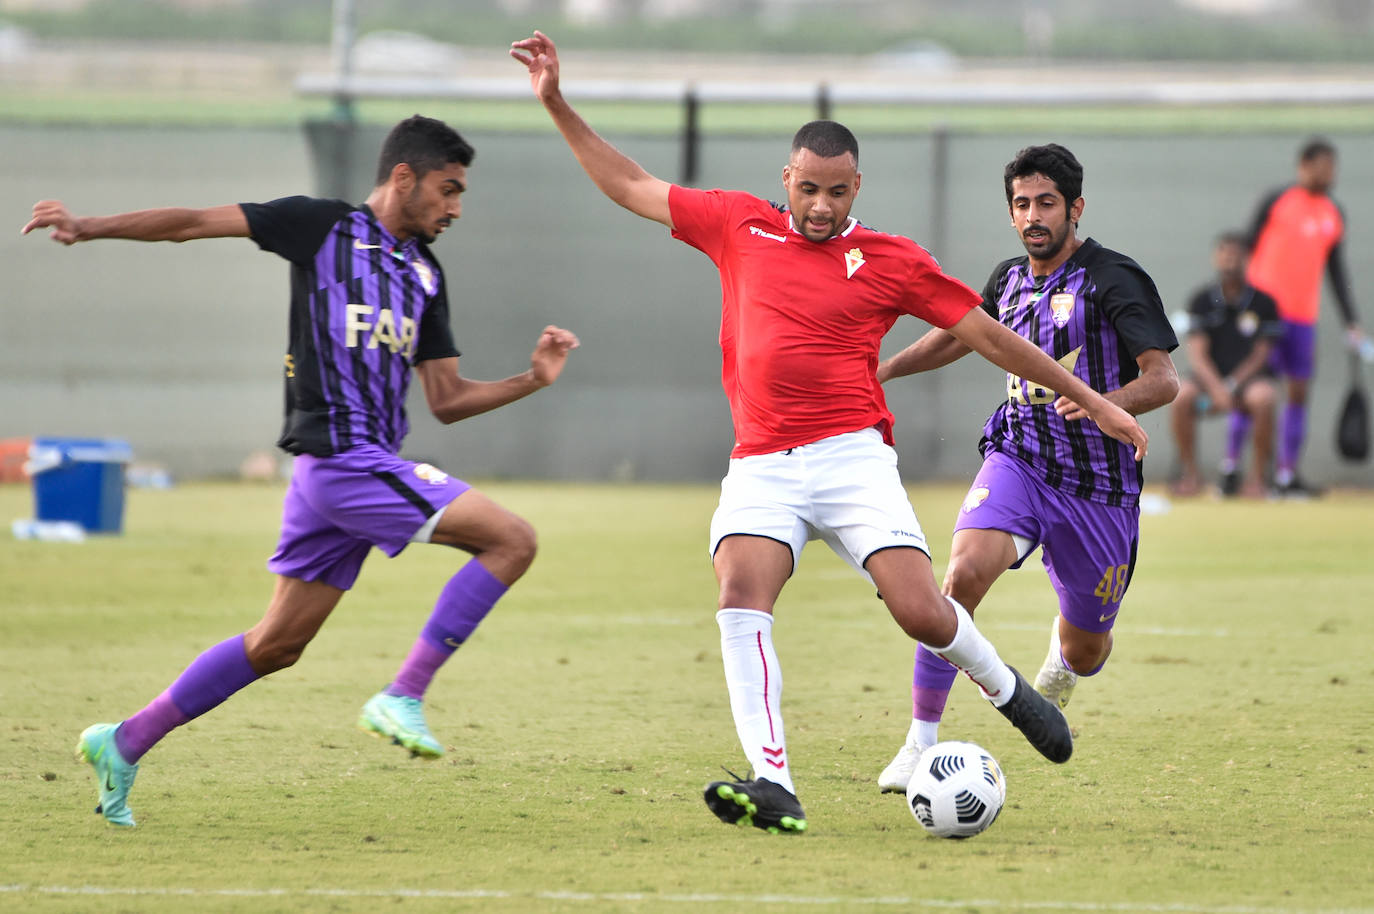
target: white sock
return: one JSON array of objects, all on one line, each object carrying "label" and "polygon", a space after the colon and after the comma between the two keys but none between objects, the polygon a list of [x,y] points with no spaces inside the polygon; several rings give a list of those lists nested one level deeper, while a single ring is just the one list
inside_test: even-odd
[{"label": "white sock", "polygon": [[1058,669],[1072,673],[1074,672],[1063,660],[1058,617],[1052,627],[1049,651],[1047,657],[1047,663]]},{"label": "white sock", "polygon": [[755,776],[776,782],[795,795],[786,749],[780,703],[782,680],[778,661],[771,639],[772,615],[754,610],[730,608],[719,611],[716,618],[720,629],[723,664],[732,712],[739,740]]},{"label": "white sock", "polygon": [[936,721],[925,721],[913,718],[906,741],[907,745],[929,747],[939,742],[938,733],[940,722]]},{"label": "white sock", "polygon": [[955,637],[949,645],[943,648],[931,646],[931,650],[961,669],[981,688],[984,697],[998,707],[1005,705],[1011,699],[1015,686],[1015,678],[1010,669],[1000,658],[992,644],[977,630],[972,618],[960,604],[952,598],[946,597],[956,614],[958,625]]}]

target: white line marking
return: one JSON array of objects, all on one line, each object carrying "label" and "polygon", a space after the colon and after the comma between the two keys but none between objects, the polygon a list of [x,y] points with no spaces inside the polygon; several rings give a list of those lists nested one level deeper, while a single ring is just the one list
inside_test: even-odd
[{"label": "white line marking", "polygon": [[907,907],[940,909],[983,908],[1001,911],[1034,910],[1100,912],[1144,912],[1157,914],[1374,914],[1374,908],[1324,908],[1316,909],[1235,905],[1213,906],[1183,902],[1173,903],[1064,901],[1015,901],[992,899],[930,899],[901,896],[828,896],[802,897],[776,894],[750,895],[709,894],[601,893],[562,891],[544,891],[408,889],[381,890],[250,888],[128,887],[31,885],[0,885],[0,894],[87,895],[91,896],[240,897],[258,898],[317,897],[397,899],[408,898],[437,899],[526,899],[599,903],[621,901],[693,904],[842,906]]}]

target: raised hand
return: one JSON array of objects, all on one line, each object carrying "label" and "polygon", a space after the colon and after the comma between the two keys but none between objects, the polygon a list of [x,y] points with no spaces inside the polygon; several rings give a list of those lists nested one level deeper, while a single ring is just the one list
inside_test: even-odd
[{"label": "raised hand", "polygon": [[536,30],[531,37],[511,44],[510,56],[528,68],[533,92],[541,100],[557,94],[559,87],[559,63],[556,48],[552,40],[542,33]]}]

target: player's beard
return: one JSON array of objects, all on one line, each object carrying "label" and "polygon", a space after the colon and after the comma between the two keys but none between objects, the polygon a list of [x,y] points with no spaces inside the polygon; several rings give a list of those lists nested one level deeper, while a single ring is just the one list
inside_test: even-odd
[{"label": "player's beard", "polygon": [[1051,260],[1059,254],[1067,242],[1071,234],[1073,223],[1066,221],[1057,232],[1051,227],[1043,225],[1036,225],[1028,228],[1035,228],[1047,232],[1048,238],[1037,246],[1027,238],[1024,231],[1021,235],[1021,240],[1027,252],[1037,260]]},{"label": "player's beard", "polygon": [[805,219],[797,220],[794,214],[793,223],[794,228],[804,237],[813,242],[818,242],[825,241],[834,236],[838,226],[837,222],[831,221],[819,237],[815,236],[811,227]]}]

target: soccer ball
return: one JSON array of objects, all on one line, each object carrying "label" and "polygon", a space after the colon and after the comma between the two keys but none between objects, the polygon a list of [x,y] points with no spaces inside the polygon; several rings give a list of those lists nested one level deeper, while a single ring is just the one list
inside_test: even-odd
[{"label": "soccer ball", "polygon": [[907,790],[907,801],[912,814],[928,833],[938,837],[963,839],[979,834],[992,824],[1003,806],[1006,794],[1005,779],[998,763],[986,750],[970,742],[945,741],[927,748],[920,758]]}]

